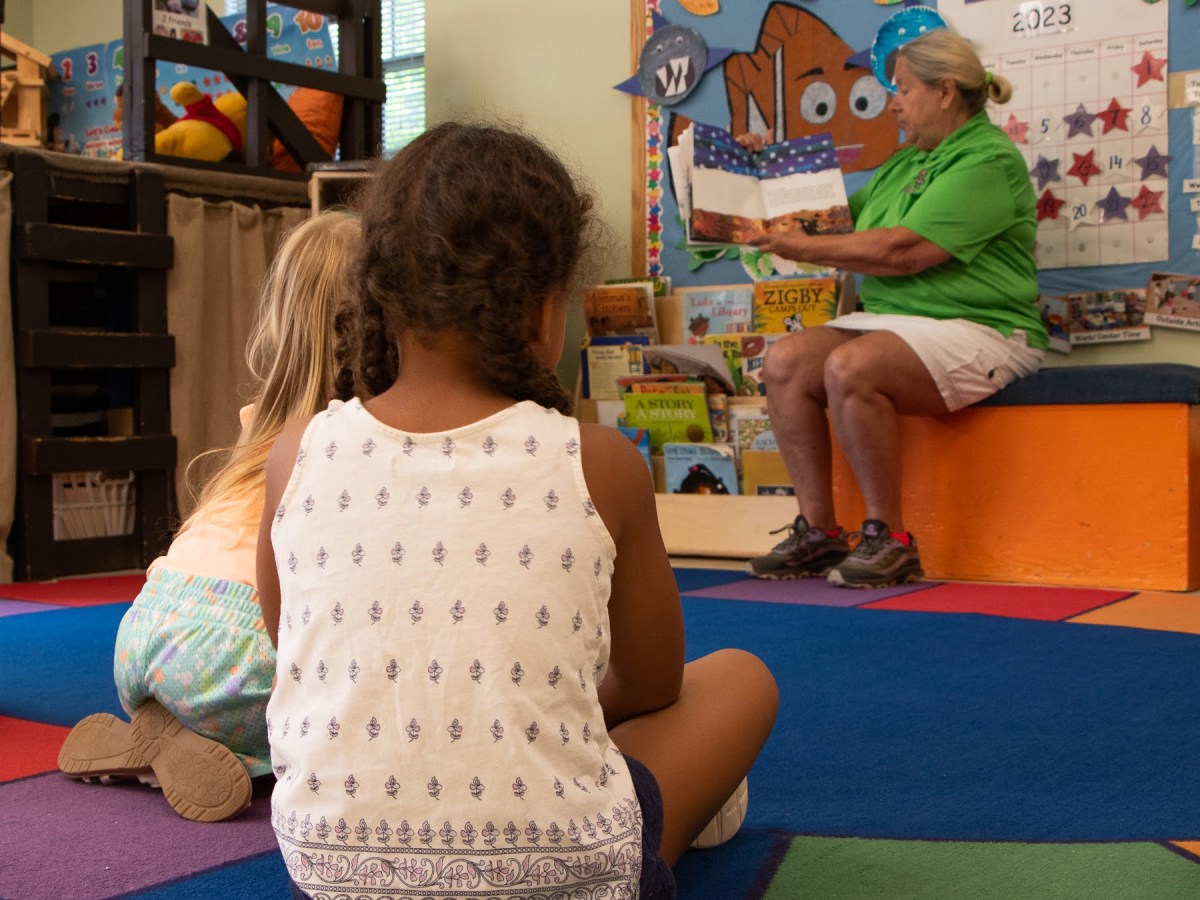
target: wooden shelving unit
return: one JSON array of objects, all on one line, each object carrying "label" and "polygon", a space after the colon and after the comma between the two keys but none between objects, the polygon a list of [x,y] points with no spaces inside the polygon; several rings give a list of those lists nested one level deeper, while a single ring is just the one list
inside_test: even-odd
[{"label": "wooden shelving unit", "polygon": [[[166,234],[166,205],[161,172],[137,168],[105,181],[51,171],[39,153],[15,152],[7,159],[12,178],[12,293],[18,405],[17,511],[13,535],[16,578],[33,579],[146,566],[167,545],[174,526],[172,484],[177,449],[170,425],[169,374],[174,362],[174,339],[167,331],[166,274],[174,263],[173,239]],[[133,533],[55,540],[54,478],[61,473],[82,472],[134,472],[135,511]],[[85,430],[69,423],[78,412],[64,414],[62,401],[87,394],[98,420]],[[125,411],[126,427],[111,426],[112,411]]]},{"label": "wooden shelving unit", "polygon": [[248,0],[246,7],[246,45],[244,49],[209,8],[207,12],[208,45],[198,44],[154,34],[152,26],[152,0],[126,0],[124,24],[126,55],[124,159],[134,161],[158,162],[204,169],[229,171],[228,165],[158,155],[154,149],[154,121],[155,73],[158,63],[178,63],[221,71],[248,101],[244,172],[260,175],[303,180],[306,175],[273,170],[269,164],[272,139],[277,137],[302,167],[331,160],[277,91],[274,84],[302,86],[343,95],[344,101],[338,153],[342,160],[364,159],[378,154],[382,140],[382,106],[386,96],[380,59],[380,0],[286,0],[287,7],[331,17],[338,23],[338,70],[334,71],[287,63],[266,56],[266,0]]}]

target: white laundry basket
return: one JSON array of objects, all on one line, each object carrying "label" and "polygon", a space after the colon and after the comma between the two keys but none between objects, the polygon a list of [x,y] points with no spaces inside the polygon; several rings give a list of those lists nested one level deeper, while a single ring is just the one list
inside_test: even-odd
[{"label": "white laundry basket", "polygon": [[54,540],[66,540],[132,534],[134,529],[136,501],[133,472],[76,472],[54,474],[53,482]]}]

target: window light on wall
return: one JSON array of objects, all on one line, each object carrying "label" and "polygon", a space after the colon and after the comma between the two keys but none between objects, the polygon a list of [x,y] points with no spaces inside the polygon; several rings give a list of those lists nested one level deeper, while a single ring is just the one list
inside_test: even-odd
[{"label": "window light on wall", "polygon": [[[381,0],[381,28],[380,39],[383,74],[387,95],[383,110],[383,154],[390,156],[423,131],[425,126],[424,102],[425,98],[424,44],[425,40],[424,0]],[[245,13],[246,0],[225,0],[226,14]],[[336,23],[331,20],[330,25],[336,51]]]}]

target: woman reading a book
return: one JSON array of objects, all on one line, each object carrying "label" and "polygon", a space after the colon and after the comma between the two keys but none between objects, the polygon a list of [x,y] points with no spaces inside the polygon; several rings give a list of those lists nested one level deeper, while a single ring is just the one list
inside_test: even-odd
[{"label": "woman reading a book", "polygon": [[[1036,305],[1035,202],[1026,163],[1006,134],[990,122],[984,109],[988,100],[1005,104],[1013,93],[1007,80],[986,71],[968,41],[944,28],[909,41],[897,51],[891,108],[908,140],[850,200],[856,231],[847,234],[761,233],[753,243],[785,258],[860,272],[863,309],[779,340],[766,356],[764,372],[771,423],[795,489],[799,511],[786,536],[771,552],[750,562],[753,575],[764,578],[795,578],[825,574],[835,586],[872,587],[917,580],[923,575],[915,541],[902,522],[898,414],[939,416],[977,402],[1039,368],[1048,339]],[[835,517],[832,489],[830,423],[863,493],[867,516],[855,549]],[[759,134],[738,138],[750,150],[763,147]]]}]

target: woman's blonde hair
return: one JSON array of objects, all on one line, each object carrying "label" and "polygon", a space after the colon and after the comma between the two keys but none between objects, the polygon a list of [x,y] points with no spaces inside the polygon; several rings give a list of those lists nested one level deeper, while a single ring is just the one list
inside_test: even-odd
[{"label": "woman's blonde hair", "polygon": [[902,45],[896,53],[906,59],[914,75],[926,84],[931,85],[943,78],[953,78],[972,115],[983,109],[988,100],[1001,104],[1008,102],[1013,93],[1011,83],[1002,76],[987,72],[972,46],[966,39],[949,29],[939,28],[928,32]]},{"label": "woman's blonde hair", "polygon": [[196,507],[183,528],[208,504],[230,500],[245,501],[246,523],[257,522],[264,493],[264,470],[269,449],[287,421],[310,417],[326,407],[331,398],[349,399],[358,392],[352,366],[351,333],[355,312],[348,270],[362,236],[358,216],[346,212],[328,211],[308,219],[287,233],[269,269],[245,356],[254,384],[252,415],[235,446],[226,451],[227,459],[201,490]]}]

